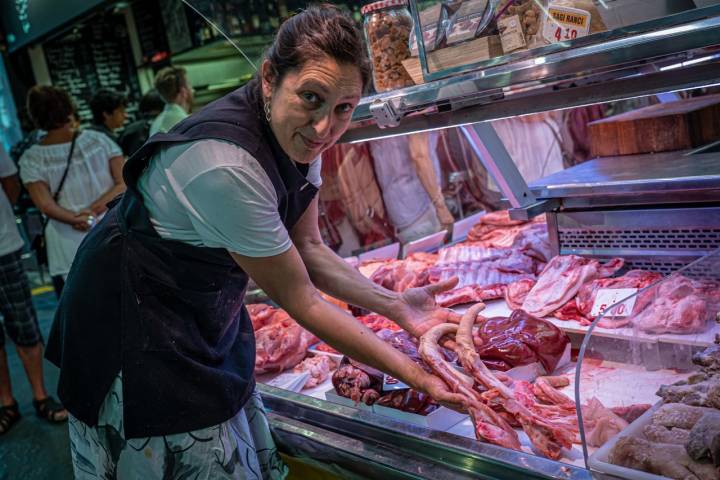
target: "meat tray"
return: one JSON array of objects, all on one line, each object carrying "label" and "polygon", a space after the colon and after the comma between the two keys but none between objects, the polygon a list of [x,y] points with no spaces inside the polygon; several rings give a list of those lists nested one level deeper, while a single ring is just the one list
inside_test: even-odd
[{"label": "meat tray", "polygon": [[387,417],[406,423],[420,426],[434,430],[443,431],[447,431],[459,423],[469,417],[466,414],[460,413],[445,407],[440,407],[433,411],[427,415],[420,415],[406,412],[393,408],[386,407],[378,405],[368,406],[361,402],[356,405],[354,401],[348,398],[338,395],[333,387],[325,393],[326,400],[335,403],[372,412],[379,415]]},{"label": "meat tray", "polygon": [[[642,432],[645,426],[651,423],[652,417],[656,410],[662,406],[664,402],[660,401],[647,411],[624,430],[613,437],[609,440],[601,447],[596,450],[588,459],[588,466],[592,471],[610,475],[621,478],[631,480],[671,480],[667,477],[653,474],[609,463],[608,458],[615,444],[623,437],[630,437],[643,436]],[[716,410],[709,408],[699,407],[711,412]]]}]

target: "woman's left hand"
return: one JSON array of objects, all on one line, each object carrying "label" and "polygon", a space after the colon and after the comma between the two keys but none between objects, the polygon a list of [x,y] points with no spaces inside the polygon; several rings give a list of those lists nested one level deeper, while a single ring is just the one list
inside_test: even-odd
[{"label": "woman's left hand", "polygon": [[424,374],[418,382],[418,389],[423,392],[431,396],[437,402],[443,406],[461,412],[467,412],[466,398],[462,395],[452,392],[444,381],[435,375],[424,372]]},{"label": "woman's left hand", "polygon": [[438,307],[435,301],[435,295],[455,288],[458,283],[458,277],[453,278],[423,287],[409,289],[400,295],[397,315],[393,315],[393,320],[412,335],[419,338],[432,327],[444,323],[459,323],[461,316],[449,309]]}]

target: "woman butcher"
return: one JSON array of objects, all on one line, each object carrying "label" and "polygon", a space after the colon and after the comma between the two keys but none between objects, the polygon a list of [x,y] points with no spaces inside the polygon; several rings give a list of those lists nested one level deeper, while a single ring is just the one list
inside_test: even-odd
[{"label": "woman butcher", "polygon": [[343,135],[370,76],[362,38],[352,19],[333,6],[323,5],[302,12],[283,23],[255,79],[180,123],[168,133],[155,135],[127,162],[123,172],[128,191],[85,239],[72,266],[49,339],[47,357],[61,369],[58,392],[70,415],[71,452],[76,478],[282,478],[288,473],[277,454],[253,377],[255,350],[253,331],[243,300],[249,276],[300,324],[343,353],[394,376],[443,403],[458,407],[463,400],[448,390],[444,383],[392,348],[342,310],[323,300],[318,290],[386,316],[416,336],[452,314],[435,306],[433,295],[453,287],[453,281],[397,294],[370,283],[323,244],[318,229],[319,156]]}]

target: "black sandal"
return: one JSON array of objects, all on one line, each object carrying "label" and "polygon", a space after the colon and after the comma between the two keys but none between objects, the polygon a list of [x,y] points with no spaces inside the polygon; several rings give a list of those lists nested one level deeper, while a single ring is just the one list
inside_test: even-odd
[{"label": "black sandal", "polygon": [[4,435],[18,422],[21,417],[17,401],[15,401],[12,405],[0,407],[0,435]]},{"label": "black sandal", "polygon": [[52,397],[49,396],[42,400],[33,400],[33,405],[35,409],[37,416],[46,420],[52,423],[60,423],[67,420],[67,412],[63,406]]}]

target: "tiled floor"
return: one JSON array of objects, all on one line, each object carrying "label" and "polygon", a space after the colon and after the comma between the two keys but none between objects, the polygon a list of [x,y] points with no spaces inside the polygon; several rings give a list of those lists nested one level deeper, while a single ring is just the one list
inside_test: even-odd
[{"label": "tiled floor", "polygon": [[[20,405],[22,418],[8,434],[0,437],[0,480],[61,480],[72,479],[72,469],[70,461],[67,424],[54,425],[36,417],[32,405],[32,395],[21,363],[12,344],[6,344],[15,397]],[[41,329],[45,338],[49,332],[56,303],[54,293],[45,293],[34,297],[35,304]],[[46,388],[57,398],[55,394],[58,375],[58,369],[45,361],[45,370]]]}]

